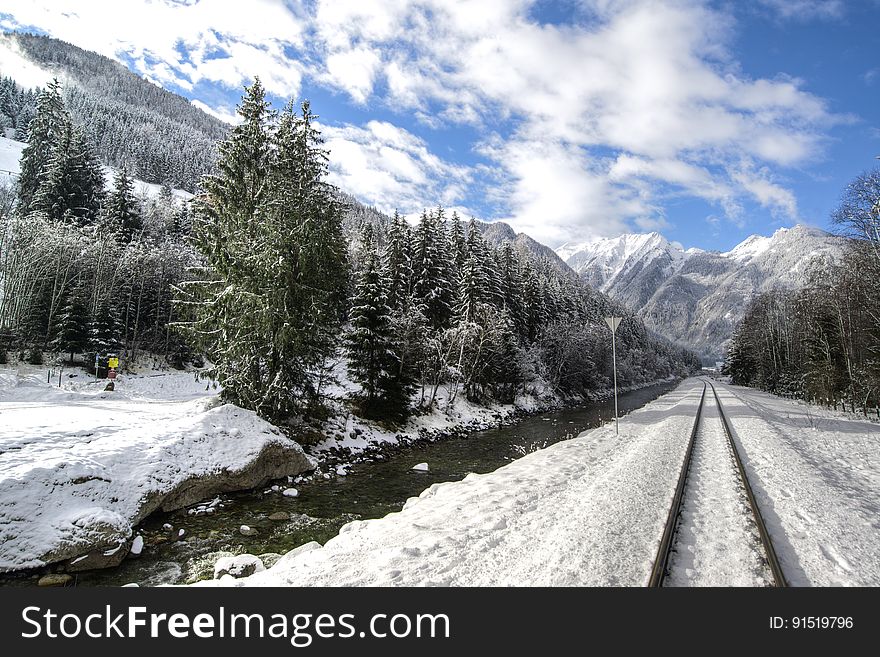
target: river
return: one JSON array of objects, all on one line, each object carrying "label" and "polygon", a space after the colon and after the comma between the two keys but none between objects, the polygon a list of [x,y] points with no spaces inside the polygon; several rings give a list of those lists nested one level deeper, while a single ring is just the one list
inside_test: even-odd
[{"label": "river", "polygon": [[[292,484],[280,482],[280,489],[295,486],[300,495],[288,498],[270,486],[257,490],[221,495],[208,512],[194,513],[192,509],[151,515],[138,529],[146,544],[140,558],[129,558],[116,568],[76,574],[77,586],[180,584],[212,577],[215,559],[230,553],[282,554],[309,541],[325,542],[337,534],[340,527],[351,520],[377,518],[400,510],[407,499],[418,494],[433,483],[460,480],[470,473],[487,473],[529,453],[575,436],[587,429],[596,427],[613,415],[613,400],[608,400],[523,418],[515,423],[454,438],[402,447],[384,460],[353,464],[347,475]],[[619,407],[622,415],[641,407],[678,385],[675,381],[620,394]],[[0,584],[33,585],[32,576],[6,578]],[[288,520],[269,520],[269,516],[280,511],[290,515]],[[240,529],[244,524],[257,532],[252,536],[242,536]],[[412,465],[427,462],[429,471],[413,471]]]}]

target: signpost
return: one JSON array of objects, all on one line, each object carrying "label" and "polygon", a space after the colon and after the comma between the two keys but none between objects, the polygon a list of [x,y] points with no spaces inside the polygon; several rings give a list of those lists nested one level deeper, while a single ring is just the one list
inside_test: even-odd
[{"label": "signpost", "polygon": [[612,333],[613,372],[614,396],[614,405],[615,427],[616,433],[619,434],[618,406],[617,393],[616,357],[616,331],[622,319],[621,317],[615,317],[604,317],[605,321]]}]

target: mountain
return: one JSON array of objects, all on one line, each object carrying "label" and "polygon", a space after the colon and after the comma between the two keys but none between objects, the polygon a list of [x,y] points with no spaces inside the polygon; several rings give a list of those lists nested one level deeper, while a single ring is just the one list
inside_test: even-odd
[{"label": "mountain", "polygon": [[752,235],[730,251],[723,253],[684,248],[679,244],[668,240],[658,233],[632,234],[562,245],[555,252],[587,282],[637,313],[649,328],[697,352],[708,362],[721,359],[736,324],[741,320],[747,304],[754,296],[776,287],[795,288],[804,285],[811,270],[825,266],[839,258],[843,248],[843,239],[812,227],[798,225],[780,229],[771,236]]},{"label": "mountain", "polygon": [[229,126],[200,110],[184,97],[166,90],[136,75],[118,62],[59,40],[30,34],[13,33],[0,35],[0,74],[16,81],[19,89],[9,89],[4,84],[0,107],[0,126],[22,141],[26,136],[26,123],[34,112],[28,103],[34,103],[36,96],[26,94],[29,88],[42,85],[56,76],[63,84],[64,101],[74,123],[82,127],[103,164],[114,167],[127,166],[134,176],[148,183],[165,184],[194,192],[202,175],[211,171],[215,160],[217,142],[225,136]]}]

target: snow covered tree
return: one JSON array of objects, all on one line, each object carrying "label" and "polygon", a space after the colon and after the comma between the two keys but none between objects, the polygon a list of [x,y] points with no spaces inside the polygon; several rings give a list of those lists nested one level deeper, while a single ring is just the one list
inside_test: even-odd
[{"label": "snow covered tree", "polygon": [[453,283],[448,279],[449,269],[448,255],[445,251],[446,237],[440,231],[437,217],[426,211],[422,214],[414,235],[413,280],[413,298],[421,307],[430,326],[435,329],[446,328],[452,315],[453,293]]},{"label": "snow covered tree", "polygon": [[129,243],[136,234],[141,230],[143,223],[137,201],[134,195],[134,187],[132,178],[128,174],[127,170],[124,166],[117,171],[114,180],[114,188],[107,200],[105,212],[105,228],[119,235],[120,239],[123,243]]},{"label": "snow covered tree", "polygon": [[347,280],[346,248],[341,228],[341,215],[334,188],[326,182],[327,157],[307,102],[298,116],[289,105],[277,122],[258,79],[247,89],[238,111],[243,120],[221,145],[217,174],[203,181],[204,192],[194,208],[193,238],[206,263],[199,279],[179,286],[178,304],[189,309],[191,316],[181,327],[193,336],[215,366],[213,373],[223,385],[225,398],[281,422],[297,412],[315,410],[318,403],[316,380],[324,360],[334,350],[343,315]]},{"label": "snow covered tree", "polygon": [[384,253],[384,260],[383,264],[389,278],[388,303],[393,310],[404,312],[410,305],[412,289],[412,257],[410,251],[410,245],[411,239],[410,230],[404,219],[396,211],[387,230],[387,238]]},{"label": "snow covered tree", "polygon": [[105,297],[99,300],[94,314],[91,319],[89,330],[89,347],[91,352],[102,356],[111,353],[118,353],[122,346],[120,320],[118,314],[118,310],[109,297]]},{"label": "snow covered tree", "polygon": [[75,354],[84,352],[90,345],[89,316],[87,304],[86,292],[82,284],[77,283],[67,297],[55,321],[54,338],[52,345],[56,351],[70,354],[70,362],[73,363]]},{"label": "snow covered tree", "polygon": [[389,283],[387,275],[373,244],[371,231],[367,231],[362,241],[365,252],[365,260],[356,285],[356,290],[350,315],[350,328],[345,336],[349,360],[348,370],[353,380],[361,384],[362,392],[355,397],[365,417],[399,419],[406,415],[412,387],[406,376],[401,373],[400,360],[396,352],[396,341],[392,319],[392,311],[387,302]]},{"label": "snow covered tree", "polygon": [[40,179],[39,185],[30,206],[30,210],[44,212],[52,221],[74,223],[81,226],[92,223],[98,214],[104,194],[104,178],[100,165],[81,131],[68,122],[63,127],[56,143],[53,147],[44,175]]},{"label": "snow covered tree", "polygon": [[61,84],[55,78],[38,97],[35,114],[28,126],[28,144],[22,152],[18,184],[19,210],[23,215],[31,211],[34,199],[48,174],[49,164],[64,129],[71,124],[61,96]]},{"label": "snow covered tree", "polygon": [[459,294],[455,309],[457,318],[464,322],[475,322],[481,311],[481,306],[488,301],[488,277],[486,269],[486,246],[476,227],[474,220],[469,223],[465,252],[465,256],[458,286]]}]

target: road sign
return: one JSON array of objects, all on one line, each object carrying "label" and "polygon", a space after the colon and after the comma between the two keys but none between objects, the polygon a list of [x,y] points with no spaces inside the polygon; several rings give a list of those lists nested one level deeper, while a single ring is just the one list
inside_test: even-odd
[{"label": "road sign", "polygon": [[112,368],[108,370],[108,378],[112,380],[113,380],[118,377],[117,376],[117,370]]},{"label": "road sign", "polygon": [[117,369],[119,364],[119,358],[114,356],[112,356],[108,358],[108,368],[113,369]]},{"label": "road sign", "polygon": [[618,404],[617,391],[616,358],[616,331],[622,319],[621,317],[612,317],[604,317],[605,321],[612,333],[613,374],[614,396],[614,405],[615,427],[616,433],[619,434]]}]

